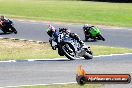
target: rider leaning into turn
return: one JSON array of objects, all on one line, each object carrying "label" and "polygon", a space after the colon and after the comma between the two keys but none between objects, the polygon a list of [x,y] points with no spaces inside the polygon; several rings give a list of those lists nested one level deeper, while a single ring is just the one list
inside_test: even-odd
[{"label": "rider leaning into turn", "polygon": [[0,16],[0,28],[3,28],[4,24],[4,23],[6,20],[4,16],[2,16],[4,15]]},{"label": "rider leaning into turn", "polygon": [[84,24],[83,29],[84,32],[88,34],[87,35],[91,36],[90,35],[90,30],[94,29],[91,27],[95,27],[87,24]]},{"label": "rider leaning into turn", "polygon": [[1,25],[6,26],[4,25],[8,24],[8,19],[4,18],[6,17],[2,15],[0,17],[0,21]]},{"label": "rider leaning into turn", "polygon": [[72,38],[77,40],[81,45],[82,47],[84,44],[84,43],[79,37],[76,33],[71,33],[69,29],[65,28],[59,28],[59,30],[55,29],[56,28],[51,25],[48,26],[47,34],[51,37],[52,37],[52,34],[56,40],[58,36],[59,31],[60,32],[63,32],[67,34]]}]

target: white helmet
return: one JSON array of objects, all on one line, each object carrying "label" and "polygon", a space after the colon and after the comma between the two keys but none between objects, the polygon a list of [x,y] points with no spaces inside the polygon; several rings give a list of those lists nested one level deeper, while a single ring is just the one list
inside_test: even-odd
[{"label": "white helmet", "polygon": [[89,24],[84,24],[84,26],[85,28],[89,26]]}]

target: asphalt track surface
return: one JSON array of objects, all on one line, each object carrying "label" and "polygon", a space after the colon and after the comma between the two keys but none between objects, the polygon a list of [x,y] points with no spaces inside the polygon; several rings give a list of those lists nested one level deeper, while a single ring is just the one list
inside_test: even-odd
[{"label": "asphalt track surface", "polygon": [[[115,74],[119,73],[120,74],[128,74],[132,75],[132,54],[130,55],[115,56],[97,57],[92,60],[76,60],[72,61],[65,59],[59,60],[53,61],[55,60],[34,61],[29,62],[25,61],[8,63],[0,63],[0,87],[13,86],[24,85],[28,85],[47,84],[58,83],[71,82],[76,82],[75,78],[77,71],[77,67],[80,65],[82,65],[84,69],[85,69],[87,73],[95,73],[93,74],[100,73],[105,74],[110,73]],[[130,88],[132,87],[132,85],[130,84],[124,84],[119,85],[115,84],[114,83],[114,87],[110,87],[113,86],[112,84],[108,84],[110,85],[104,85],[108,87],[105,88]],[[121,86],[123,85],[123,87]]]},{"label": "asphalt track surface", "polygon": [[[76,80],[75,79],[77,66],[82,65],[85,70],[89,73],[101,73],[103,74],[108,73],[112,73],[114,74],[119,73],[128,74],[132,75],[132,55],[121,55],[123,56],[116,55],[118,56],[98,57],[97,57],[91,60],[75,60],[71,61],[63,59],[54,61],[50,60],[42,61],[31,61],[29,62],[25,61],[15,62],[7,63],[9,62],[4,63],[0,62],[0,87],[14,86],[25,85],[30,85],[45,84],[60,83],[71,82],[75,82]],[[0,32],[0,37],[16,38],[34,40],[40,41],[44,41],[48,42],[48,36],[45,31],[47,24],[48,23],[38,22],[37,23],[33,22],[15,21],[15,26],[18,31],[18,35],[12,34],[3,35],[1,31]],[[105,42],[101,41],[95,42],[86,42],[87,44],[92,45],[92,44],[109,46],[120,47],[132,48],[132,30],[130,29],[120,29],[116,30],[112,29],[101,29],[102,32],[106,40]],[[80,39],[84,39],[83,33],[81,29],[82,25],[59,24],[57,24],[51,23],[57,28],[62,27],[66,27],[70,28],[72,32],[76,32],[82,38]],[[132,88],[132,84],[128,84],[114,84],[104,85],[105,88]]]},{"label": "asphalt track surface", "polygon": [[[46,33],[46,30],[48,26],[48,23],[38,22],[30,22],[26,21],[28,22],[22,21],[14,21],[15,26],[18,32],[18,34],[17,35],[13,34],[9,34],[3,35],[3,33],[0,29],[0,37],[12,38],[27,39],[32,40],[43,41],[48,42],[49,37]],[[104,37],[105,39],[106,37],[106,41],[104,42],[105,41],[90,42],[86,42],[86,44],[91,45],[101,45],[117,47],[121,47],[132,48],[132,29],[106,29],[108,28],[103,29],[101,28],[102,33]],[[65,27],[70,29],[71,31],[72,32],[77,33],[83,41],[84,39],[84,35],[82,30],[82,26],[84,25],[78,25],[62,24],[58,24],[50,23],[57,28],[61,27]]]}]

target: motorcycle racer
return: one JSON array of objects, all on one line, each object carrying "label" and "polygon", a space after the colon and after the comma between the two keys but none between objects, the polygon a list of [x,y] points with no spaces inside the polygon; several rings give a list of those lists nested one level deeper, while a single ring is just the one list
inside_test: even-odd
[{"label": "motorcycle racer", "polygon": [[69,29],[65,28],[60,28],[59,31],[62,31],[69,35],[70,37],[78,41],[81,45],[82,47],[84,44],[84,43],[76,33],[71,33],[71,31]]},{"label": "motorcycle racer", "polygon": [[0,24],[4,26],[5,26],[8,21],[2,14],[0,17]]},{"label": "motorcycle racer", "polygon": [[81,45],[82,47],[84,44],[84,43],[79,37],[76,33],[71,33],[71,31],[69,29],[65,28],[59,28],[59,30],[55,29],[56,28],[51,25],[48,26],[47,34],[48,34],[51,38],[53,34],[53,38],[54,37],[56,42],[58,41],[56,40],[58,36],[58,33],[61,32],[68,34],[71,38],[76,39]]},{"label": "motorcycle racer", "polygon": [[90,37],[91,35],[90,30],[91,30],[93,29],[91,28],[95,26],[91,26],[88,24],[84,24],[83,29],[84,33],[86,34],[87,32],[87,36]]},{"label": "motorcycle racer", "polygon": [[83,29],[85,36],[85,41],[86,41],[90,38],[96,41],[97,40],[101,40],[105,41],[105,40],[101,34],[101,32],[99,28],[97,27],[86,24],[84,24]]},{"label": "motorcycle racer", "polygon": [[4,16],[2,14],[0,17],[1,22],[2,21],[6,20]]},{"label": "motorcycle racer", "polygon": [[16,29],[15,29],[12,21],[8,19],[7,20],[4,16],[0,16],[0,28],[6,35],[7,32],[12,33],[14,32],[16,35],[17,33]]}]

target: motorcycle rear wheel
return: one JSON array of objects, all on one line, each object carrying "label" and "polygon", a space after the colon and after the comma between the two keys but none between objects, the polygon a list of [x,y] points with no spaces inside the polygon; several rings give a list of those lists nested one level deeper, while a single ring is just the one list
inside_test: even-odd
[{"label": "motorcycle rear wheel", "polygon": [[60,48],[58,48],[58,53],[60,56],[64,56],[64,53],[61,51],[64,51]]},{"label": "motorcycle rear wheel", "polygon": [[3,34],[7,34],[7,32],[6,31],[2,29],[2,31],[5,33]]}]

